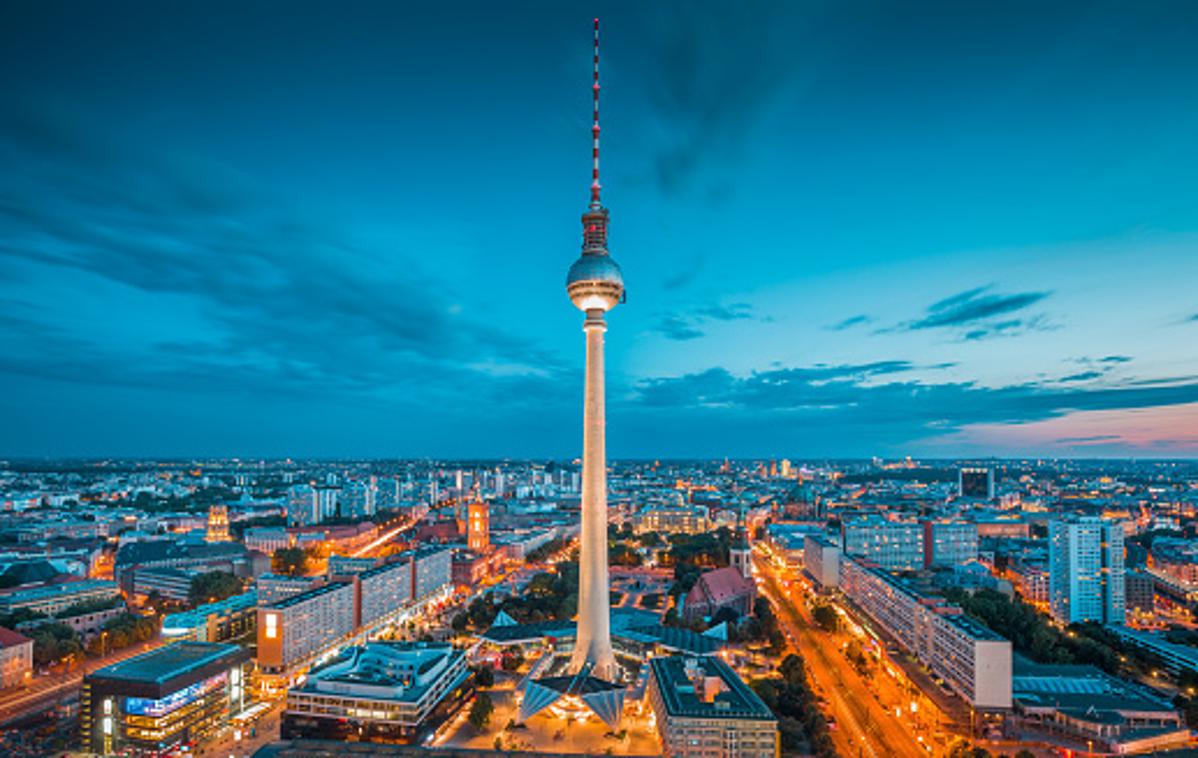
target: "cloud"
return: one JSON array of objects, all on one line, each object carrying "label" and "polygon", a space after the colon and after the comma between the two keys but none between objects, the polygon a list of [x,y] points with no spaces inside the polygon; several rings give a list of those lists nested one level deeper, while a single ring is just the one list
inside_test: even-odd
[{"label": "cloud", "polygon": [[1133,360],[1131,357],[1122,355],[1108,355],[1097,360],[1101,363],[1110,364],[1119,364],[1131,362]]},{"label": "cloud", "polygon": [[1104,372],[1091,370],[1068,375],[1056,380],[1061,383],[1072,382],[1086,381],[1102,377]]},{"label": "cloud", "polygon": [[1014,336],[1034,331],[1048,331],[1058,328],[1045,314],[1016,317],[1012,315],[1044,301],[1052,293],[1034,291],[1006,294],[993,292],[993,285],[986,285],[961,292],[934,303],[918,318],[875,330],[875,334],[937,330],[954,331],[962,341],[975,341],[997,337]]},{"label": "cloud", "polygon": [[824,328],[831,331],[844,331],[854,327],[867,325],[875,321],[872,317],[865,314],[857,314]]},{"label": "cloud", "polygon": [[[734,158],[742,151],[753,126],[799,70],[793,27],[788,33],[777,17],[787,9],[784,3],[768,3],[751,13],[728,13],[725,8],[713,6],[704,10],[658,6],[649,12],[654,43],[646,48],[657,57],[656,65],[646,71],[651,103],[662,125],[653,166],[653,181],[663,194],[675,195],[694,187],[703,163]],[[707,198],[728,196],[734,185],[723,178],[718,184],[704,187]]]},{"label": "cloud", "polygon": [[746,320],[770,321],[770,317],[757,315],[750,303],[737,302],[729,304],[716,303],[698,306],[682,312],[663,315],[654,329],[669,339],[680,341],[694,340],[705,335],[701,325],[710,322],[728,322]]},{"label": "cloud", "polygon": [[[997,294],[989,292],[992,287],[980,287],[949,297],[930,306],[926,316],[909,324],[908,329],[913,330],[962,326],[1022,310],[1041,301],[1049,296],[1049,292],[1027,292],[1011,294]],[[999,325],[1009,325],[1016,322],[1006,321]]]},{"label": "cloud", "polygon": [[1059,438],[1053,441],[1059,444],[1094,444],[1108,442],[1115,442],[1123,439],[1120,435],[1110,434],[1097,435],[1066,437]]},{"label": "cloud", "polygon": [[704,336],[704,332],[694,327],[685,319],[671,315],[665,315],[658,323],[657,330],[668,339],[679,341],[686,341],[696,339]]},{"label": "cloud", "polygon": [[1059,417],[1078,411],[1119,410],[1168,406],[1198,402],[1198,381],[1152,386],[1080,387],[1069,385],[1030,383],[991,388],[972,382],[940,382],[916,381],[895,375],[921,368],[905,361],[886,361],[872,364],[771,369],[738,376],[721,367],[679,376],[646,379],[638,384],[629,402],[635,408],[672,417],[684,414],[699,427],[706,424],[714,428],[729,423],[748,424],[763,432],[784,428],[806,435],[852,431],[879,441],[907,442],[929,436],[940,436],[974,424],[1022,424]]},{"label": "cloud", "polygon": [[[422,267],[420,251],[380,253],[342,229],[260,197],[250,182],[232,171],[167,154],[120,148],[94,133],[85,117],[23,109],[19,118],[0,113],[0,159],[7,167],[0,179],[0,253],[6,261],[53,282],[87,276],[113,291],[145,292],[147,301],[194,305],[201,325],[160,343],[126,344],[94,335],[85,324],[68,333],[46,320],[48,316],[10,300],[2,305],[4,318],[23,327],[0,338],[0,370],[67,381],[228,391],[240,388],[271,391],[384,392],[410,399],[414,393],[484,392],[516,381],[499,377],[495,367],[550,386],[564,369],[556,355],[487,323],[454,313],[454,285]],[[169,323],[176,315],[165,309],[153,315]]]}]

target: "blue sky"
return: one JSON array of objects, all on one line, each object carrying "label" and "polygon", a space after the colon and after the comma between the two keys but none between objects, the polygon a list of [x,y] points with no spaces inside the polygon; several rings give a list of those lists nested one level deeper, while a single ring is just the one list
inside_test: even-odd
[{"label": "blue sky", "polygon": [[609,317],[609,453],[615,457],[952,455],[1198,455],[1198,150],[1198,9],[1187,3],[879,3],[635,4],[170,3],[7,2],[0,18],[0,423],[0,455],[576,456],[581,438],[582,320],[563,294],[564,273],[578,252],[589,176],[590,17],[604,19],[604,198],[611,211],[611,250],[625,271],[629,300]]}]

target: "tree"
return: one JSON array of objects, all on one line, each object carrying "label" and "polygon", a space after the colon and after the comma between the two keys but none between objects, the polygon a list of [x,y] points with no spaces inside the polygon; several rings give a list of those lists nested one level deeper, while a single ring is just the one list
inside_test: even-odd
[{"label": "tree", "polygon": [[481,666],[474,669],[475,682],[477,686],[487,688],[492,687],[495,681],[493,669],[488,666]]},{"label": "tree", "polygon": [[217,602],[240,593],[244,589],[242,580],[230,573],[221,571],[212,571],[194,577],[190,584],[188,596],[192,605],[196,606],[211,602]]},{"label": "tree", "polygon": [[490,695],[484,692],[477,693],[477,695],[468,715],[468,721],[476,730],[480,731],[484,729],[490,720],[494,707]]},{"label": "tree", "polygon": [[295,547],[288,547],[277,550],[272,557],[272,570],[277,573],[293,576],[301,576],[307,573],[308,567],[308,554],[303,548]]},{"label": "tree", "polygon": [[834,632],[838,626],[838,618],[836,612],[830,605],[822,603],[814,606],[812,613],[814,619],[819,626],[826,632]]},{"label": "tree", "polygon": [[451,623],[451,627],[456,633],[461,634],[466,630],[469,622],[469,618],[466,612],[459,612],[453,616]]}]

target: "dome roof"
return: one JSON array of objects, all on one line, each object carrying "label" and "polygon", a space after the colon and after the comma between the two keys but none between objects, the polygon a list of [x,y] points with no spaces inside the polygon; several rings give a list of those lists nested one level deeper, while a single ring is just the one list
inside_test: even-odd
[{"label": "dome roof", "polygon": [[567,288],[585,282],[604,282],[618,285],[623,288],[623,280],[620,268],[610,256],[605,254],[584,254],[577,259],[569,269],[566,282]]}]

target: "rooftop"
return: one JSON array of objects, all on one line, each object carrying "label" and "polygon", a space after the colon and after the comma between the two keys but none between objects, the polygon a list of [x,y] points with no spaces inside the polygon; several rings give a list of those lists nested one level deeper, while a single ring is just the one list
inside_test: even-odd
[{"label": "rooftop", "polygon": [[[769,708],[736,674],[722,659],[709,656],[670,656],[650,658],[651,670],[662,696],[668,715],[682,717],[769,720],[776,719]],[[702,683],[702,689],[706,689],[708,680],[718,681],[718,690],[705,697],[697,683]]]},{"label": "rooftop", "polygon": [[285,609],[308,601],[314,598],[348,587],[353,586],[348,582],[331,582],[310,590],[305,591],[264,607],[274,609]]},{"label": "rooftop", "polygon": [[89,678],[160,684],[168,680],[218,661],[223,658],[237,655],[242,651],[238,645],[194,642],[176,642],[90,673]]}]

